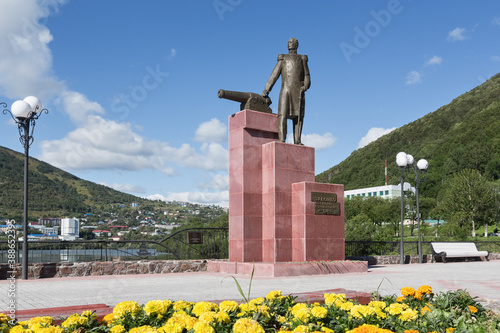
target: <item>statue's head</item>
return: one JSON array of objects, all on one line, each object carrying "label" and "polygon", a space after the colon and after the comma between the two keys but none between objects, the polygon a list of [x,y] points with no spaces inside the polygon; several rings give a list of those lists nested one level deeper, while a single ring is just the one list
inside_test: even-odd
[{"label": "statue's head", "polygon": [[298,40],[295,38],[290,38],[288,42],[288,49],[291,50],[297,50],[299,45]]}]

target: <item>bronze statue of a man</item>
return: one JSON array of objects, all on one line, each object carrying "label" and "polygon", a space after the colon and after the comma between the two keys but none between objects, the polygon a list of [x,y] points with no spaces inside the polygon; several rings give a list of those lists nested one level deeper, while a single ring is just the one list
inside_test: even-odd
[{"label": "bronze statue of a man", "polygon": [[292,118],[294,129],[294,144],[301,144],[301,137],[305,107],[304,92],[310,88],[310,75],[308,65],[308,59],[306,55],[301,55],[297,54],[298,44],[298,40],[292,37],[288,42],[289,54],[279,54],[276,65],[268,81],[265,86],[262,96],[266,98],[281,74],[282,85],[279,97],[278,116],[278,131],[279,141],[285,142],[287,133],[287,120]]}]

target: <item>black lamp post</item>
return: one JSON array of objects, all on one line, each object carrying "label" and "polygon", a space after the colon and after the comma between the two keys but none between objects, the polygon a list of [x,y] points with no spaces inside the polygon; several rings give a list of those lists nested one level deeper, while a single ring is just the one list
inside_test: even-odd
[{"label": "black lamp post", "polygon": [[[25,161],[24,162],[24,178],[23,225],[22,267],[22,279],[24,280],[28,279],[28,174],[29,148],[33,141],[33,133],[35,125],[35,122],[43,112],[48,113],[48,109],[43,109],[40,101],[37,97],[29,96],[23,100],[19,100],[13,103],[11,107],[11,111],[4,109],[3,112],[5,114],[9,113],[18,126],[20,141],[24,148]],[[0,103],[0,106],[7,107],[7,103]]]},{"label": "black lamp post", "polygon": [[[419,263],[422,263],[422,257],[421,236],[421,228],[419,208],[419,183],[425,181],[426,172],[428,168],[428,161],[424,159],[420,159],[413,167],[415,178],[416,199],[417,213],[418,238],[418,245]],[[419,172],[424,178],[422,179],[419,178]]]},{"label": "black lamp post", "polygon": [[412,155],[401,152],[396,155],[396,163],[400,169],[401,173],[401,245],[400,243],[401,251],[401,264],[404,264],[404,251],[403,234],[404,212],[404,190],[403,186],[404,180],[404,170],[408,167],[413,166],[415,177],[416,200],[417,212],[418,238],[418,247],[419,263],[423,263],[422,262],[421,236],[419,207],[418,186],[420,181],[418,171],[424,175],[427,170],[428,166],[428,161],[424,159],[420,159],[415,166],[414,163],[414,159]]}]

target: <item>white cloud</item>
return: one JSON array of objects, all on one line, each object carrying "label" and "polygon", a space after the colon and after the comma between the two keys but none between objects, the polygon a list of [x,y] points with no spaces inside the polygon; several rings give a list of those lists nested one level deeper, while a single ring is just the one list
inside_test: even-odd
[{"label": "white cloud", "polygon": [[228,207],[228,191],[222,191],[220,192],[189,192],[171,193],[166,197],[160,194],[154,194],[145,197],[148,199],[154,200],[171,201],[175,201],[195,203],[209,205],[217,205],[223,207]]},{"label": "white cloud", "polygon": [[323,150],[328,148],[334,145],[337,139],[330,133],[328,132],[323,135],[313,133],[311,134],[304,134],[301,139],[304,145],[308,146],[313,147],[317,150]]},{"label": "white cloud", "polygon": [[203,123],[196,129],[194,140],[198,142],[223,142],[227,140],[227,129],[226,125],[221,122],[218,119],[214,118],[209,121]]},{"label": "white cloud", "polygon": [[229,181],[228,176],[228,174],[223,175],[219,174],[216,174],[211,180],[210,182],[200,184],[200,188],[201,188],[218,191],[223,190],[227,190],[228,188]]},{"label": "white cloud", "polygon": [[369,129],[366,135],[362,138],[358,144],[358,149],[363,147],[383,136],[391,132],[397,128],[391,128],[387,129],[376,127],[374,127]]},{"label": "white cloud", "polygon": [[448,35],[447,40],[452,42],[456,41],[460,41],[464,40],[468,38],[466,34],[466,28],[460,28],[458,27],[453,30],[449,31]]},{"label": "white cloud", "polygon": [[177,50],[173,48],[172,48],[170,52],[170,55],[168,56],[168,60],[172,60],[176,57],[177,53]]},{"label": "white cloud", "polygon": [[442,57],[437,56],[435,55],[427,61],[424,65],[425,66],[437,65],[441,65],[442,61]]},{"label": "white cloud", "polygon": [[500,56],[494,55],[490,57],[490,60],[496,62],[500,62]]},{"label": "white cloud", "polygon": [[422,83],[421,82],[421,74],[417,71],[411,71],[406,75],[406,79],[405,83],[409,85],[410,84]]},{"label": "white cloud", "polygon": [[492,24],[495,25],[500,25],[500,17],[494,17],[492,21]]},{"label": "white cloud", "polygon": [[108,184],[104,182],[101,182],[100,184],[114,189],[121,192],[132,193],[138,193],[140,194],[145,193],[145,189],[141,186],[140,185],[124,184],[119,184],[115,183],[111,184]]}]

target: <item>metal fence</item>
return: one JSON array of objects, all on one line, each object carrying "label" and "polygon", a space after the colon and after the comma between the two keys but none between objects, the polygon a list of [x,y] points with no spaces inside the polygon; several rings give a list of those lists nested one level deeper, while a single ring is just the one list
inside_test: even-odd
[{"label": "metal fence", "polygon": [[[145,259],[149,260],[190,259],[223,259],[228,258],[229,249],[228,242],[228,228],[192,228],[179,231],[159,241],[143,240],[135,240],[115,241],[111,240],[69,241],[59,241],[55,240],[43,241],[29,241],[28,262],[67,262],[90,261],[135,260]],[[400,241],[345,241],[345,257],[400,255]],[[478,250],[485,250],[491,253],[500,253],[500,241],[475,241]],[[405,241],[404,246],[404,255],[418,255],[418,241]],[[9,258],[9,249],[7,241],[0,241],[0,263],[7,263]],[[15,257],[16,262],[21,262],[22,242],[16,242]],[[432,254],[430,242],[421,242],[423,254]]]},{"label": "metal fence", "polygon": [[[99,240],[86,240],[65,241],[55,240],[29,241],[28,250],[28,262],[71,262],[125,260],[135,260],[202,259],[217,259],[228,258],[228,228],[191,228],[179,231],[159,241],[145,240],[131,240],[115,241],[107,239]],[[0,241],[0,263],[7,263],[9,259],[9,250],[12,259],[12,252],[7,241]],[[15,245],[14,260],[21,263],[22,249],[22,242],[18,241]]]},{"label": "metal fence", "polygon": [[[345,241],[345,257],[366,256],[377,256],[400,255],[400,241]],[[491,253],[500,253],[500,241],[474,241],[479,251],[485,250]],[[418,255],[418,241],[406,241],[403,243],[404,247],[404,255]],[[426,241],[427,242],[421,242],[422,250],[422,254],[432,254],[430,242]]]}]

